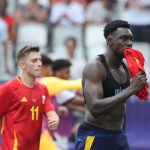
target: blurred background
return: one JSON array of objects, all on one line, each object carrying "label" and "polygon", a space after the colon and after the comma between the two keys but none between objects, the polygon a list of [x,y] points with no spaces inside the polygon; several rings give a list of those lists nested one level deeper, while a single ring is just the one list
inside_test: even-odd
[{"label": "blurred background", "polygon": [[128,21],[132,26],[132,30],[134,37],[134,48],[142,51],[144,55],[146,60],[146,64],[145,68],[148,74],[150,74],[150,70],[147,64],[149,64],[150,48],[150,0],[0,0],[0,69],[0,81],[6,80],[17,74],[17,66],[15,61],[15,57],[16,53],[19,49],[25,45],[39,45],[41,49],[41,52],[49,56],[53,59],[66,58],[69,52],[65,41],[71,38],[72,42],[69,43],[69,49],[73,48],[74,53],[74,57],[78,60],[83,63],[100,53],[103,53],[105,50],[105,40],[103,36],[103,28],[106,23],[112,20],[119,19],[124,19]]},{"label": "blurred background", "polygon": [[[60,59],[67,59],[72,63],[71,70],[71,79],[77,79],[81,78],[83,68],[87,61],[88,61],[97,55],[104,52],[106,47],[103,32],[103,28],[110,20],[121,19],[127,20],[131,24],[131,28],[134,38],[133,48],[141,51],[145,58],[145,69],[148,77],[148,81],[150,84],[150,6],[150,0],[0,0],[0,82],[1,84],[11,79],[19,73],[15,57],[18,50],[26,45],[37,45],[41,48],[41,52],[53,60]],[[131,150],[150,150],[150,100],[147,102],[143,102],[134,96],[129,99],[127,110],[127,133],[130,145],[131,145]],[[73,150],[73,146],[69,148]],[[72,145],[73,145],[74,140],[72,140]]]}]

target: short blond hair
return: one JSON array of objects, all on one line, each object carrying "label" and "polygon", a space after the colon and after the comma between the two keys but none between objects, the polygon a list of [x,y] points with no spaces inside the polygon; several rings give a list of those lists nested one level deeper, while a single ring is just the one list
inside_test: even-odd
[{"label": "short blond hair", "polygon": [[40,50],[38,46],[29,46],[28,45],[24,46],[22,49],[21,48],[17,54],[17,61],[18,61],[23,58],[27,56],[27,54],[28,56],[30,52],[39,52]]}]

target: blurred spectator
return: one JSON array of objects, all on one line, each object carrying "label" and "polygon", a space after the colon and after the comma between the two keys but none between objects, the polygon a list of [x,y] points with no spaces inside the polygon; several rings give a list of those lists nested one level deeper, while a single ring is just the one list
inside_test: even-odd
[{"label": "blurred spectator", "polygon": [[95,1],[91,1],[87,7],[86,14],[86,24],[103,24],[109,21],[110,21],[110,13],[109,4],[107,0],[93,0]]},{"label": "blurred spectator", "polygon": [[53,73],[52,68],[52,63],[53,63],[52,59],[47,56],[43,54],[41,55],[42,59],[42,72],[41,77],[45,77],[52,76]]},{"label": "blurred spectator", "polygon": [[78,44],[76,38],[72,37],[69,37],[64,40],[64,44],[63,47],[62,47],[58,49],[53,53],[52,52],[51,57],[54,59],[58,59],[62,58],[66,59],[70,61],[72,65],[70,69],[71,71],[71,79],[76,79],[81,78],[82,74],[82,71],[84,66],[86,62],[84,58],[80,47],[77,47]]},{"label": "blurred spectator", "polygon": [[[64,140],[64,143],[61,138],[60,136],[60,139],[62,140],[57,139],[59,136],[59,134],[65,137],[62,139],[68,139],[68,135],[70,135],[72,130],[73,122],[72,114],[69,114],[68,108],[69,109],[76,109],[83,112],[84,109],[83,108],[83,99],[76,97],[76,93],[72,91],[64,91],[60,94],[53,95],[51,99],[55,107],[55,109],[62,120],[56,134],[56,138],[58,143],[60,142],[59,146],[61,147],[60,150],[63,150],[63,146],[68,147],[68,140]],[[70,72],[69,69],[71,64],[70,64],[68,60],[60,60],[53,63],[51,59],[45,55],[42,55],[42,65],[43,63],[42,70],[42,74],[40,80],[39,78],[40,83],[42,79],[45,79],[42,77],[47,77],[47,78],[52,75],[54,69],[54,74],[55,76],[63,79],[67,79],[66,82],[70,76]],[[53,140],[52,142],[51,136],[52,134],[50,130],[50,135],[48,129],[46,123],[45,125],[46,120],[44,118],[43,122],[43,126],[40,145],[40,150],[47,150],[49,149],[54,150],[57,148]],[[52,84],[48,84],[48,78],[46,83],[45,81],[45,85],[51,89]],[[81,104],[82,106],[82,107],[76,106],[77,102]],[[57,84],[52,86],[56,86],[55,88],[57,88]],[[52,64],[54,64],[53,67],[53,71],[52,68]],[[67,149],[65,148],[65,150],[69,150]],[[68,123],[65,122],[67,121]],[[73,105],[72,103],[73,101]],[[67,138],[66,137],[67,134]]]},{"label": "blurred spectator", "polygon": [[52,8],[50,18],[50,22],[54,25],[61,25],[65,26],[76,25],[80,25],[84,23],[85,19],[85,17],[84,8],[82,4],[76,1],[68,0],[63,0],[62,2],[56,3],[52,5]]},{"label": "blurred spectator", "polygon": [[108,0],[109,6],[109,8],[111,12],[110,11],[111,19],[112,20],[120,19],[121,18],[121,14],[123,10],[121,8],[123,7],[121,6],[124,1],[125,0]]},{"label": "blurred spectator", "polygon": [[8,1],[6,0],[0,0],[0,15],[4,20],[6,23],[8,28],[9,38],[11,41],[15,41],[16,36],[15,31],[15,26],[14,28],[15,24],[15,21],[13,17],[7,13],[7,11]]},{"label": "blurred spectator", "polygon": [[[8,42],[9,42],[11,42],[12,46],[12,50],[13,58],[17,57],[16,56],[16,33],[17,35],[16,31],[17,33],[16,28],[15,19],[10,15],[7,13],[8,1],[6,0],[0,0],[0,16],[2,17],[6,24],[8,29]],[[5,50],[5,54],[6,56],[3,58],[6,58],[6,62],[7,61],[7,54],[8,56],[7,52],[8,54],[7,50]],[[6,72],[9,73],[10,73],[10,71],[8,67],[6,65]],[[14,60],[14,65],[16,68],[16,64]],[[7,47],[8,45],[8,44],[7,42]]]},{"label": "blurred spectator", "polygon": [[[65,106],[67,107],[69,112],[68,113],[66,116],[61,116],[60,119],[60,123],[58,128],[54,134],[56,139],[56,142],[60,150],[68,150],[69,146],[69,136],[70,138],[72,134],[72,130],[74,126],[73,117],[72,111],[84,112],[84,104],[83,97],[78,95],[77,95],[75,91],[65,90],[59,94],[55,95],[56,98],[59,105]],[[69,80],[70,76],[70,70],[71,64],[68,60],[62,59],[58,59],[53,62],[53,70],[54,76],[59,78],[62,79]]]},{"label": "blurred spectator", "polygon": [[45,8],[41,5],[40,6],[37,0],[30,0],[26,5],[22,5],[18,6],[18,8],[16,10],[15,14],[16,22],[19,24],[29,22],[36,22],[47,23],[48,13],[47,9]]},{"label": "blurred spectator", "polygon": [[[7,48],[8,34],[7,26],[3,19],[0,17],[0,50],[4,50],[2,51],[4,52],[1,51],[1,54],[3,54],[3,58],[1,56],[1,61],[3,59],[3,64],[2,62],[0,63],[4,65],[4,71],[5,73],[9,73],[8,60],[8,54],[7,56],[8,50],[7,52],[8,49]],[[2,65],[0,68],[3,68]]]},{"label": "blurred spectator", "polygon": [[134,36],[134,41],[141,42],[146,42],[150,43],[150,0],[127,0],[126,5],[127,10],[127,14],[124,17],[124,19],[128,20],[128,21],[132,26],[132,28],[131,29]]},{"label": "blurred spectator", "polygon": [[[68,37],[65,41],[66,58],[67,59],[72,63],[71,70],[71,78],[74,79],[81,78],[82,74],[82,71],[85,64],[86,63],[84,58],[83,58],[81,54],[83,53],[78,53],[81,55],[77,55],[77,43],[76,39],[72,37]],[[81,49],[80,50],[81,52]]]},{"label": "blurred spectator", "polygon": [[[52,131],[49,131],[47,123],[47,119],[45,118],[43,118],[42,125],[42,129],[40,143],[40,150],[58,150],[56,145],[55,142],[52,137],[53,135],[52,136]],[[41,79],[40,77],[39,82],[43,77],[47,77],[52,76],[53,72],[52,69],[52,65],[53,61],[48,57],[45,55],[43,54],[41,55],[42,59],[42,70]],[[58,105],[54,96],[50,98],[52,99],[51,100],[55,107],[56,112],[58,113]]]}]

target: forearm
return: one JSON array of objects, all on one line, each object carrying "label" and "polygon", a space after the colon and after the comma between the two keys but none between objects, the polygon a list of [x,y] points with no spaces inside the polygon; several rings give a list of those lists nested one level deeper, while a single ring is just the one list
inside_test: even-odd
[{"label": "forearm", "polygon": [[56,114],[56,113],[53,109],[52,111],[48,111],[46,114],[46,118],[49,119],[52,117],[54,117],[52,116]]},{"label": "forearm", "polygon": [[85,103],[84,100],[83,96],[77,96],[69,103],[76,105],[84,106]]},{"label": "forearm", "polygon": [[116,106],[120,104],[122,104],[126,102],[126,100],[134,93],[128,88],[124,90],[118,94],[111,97],[98,99],[93,101],[95,101],[95,102],[92,106],[88,106],[90,111],[91,111],[94,116],[99,115],[106,112],[111,110],[112,109]]},{"label": "forearm", "polygon": [[85,108],[82,104],[82,107],[81,105],[69,104],[66,106],[70,109],[75,110],[79,112],[84,113],[85,112]]}]

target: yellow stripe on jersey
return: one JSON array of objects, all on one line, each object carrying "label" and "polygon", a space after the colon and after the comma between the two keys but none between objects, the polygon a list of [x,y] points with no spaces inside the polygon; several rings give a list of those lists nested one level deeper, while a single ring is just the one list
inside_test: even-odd
[{"label": "yellow stripe on jersey", "polygon": [[17,136],[15,130],[14,133],[14,145],[13,150],[18,150],[18,141]]},{"label": "yellow stripe on jersey", "polygon": [[86,140],[86,141],[85,145],[84,150],[90,150],[95,138],[95,136],[88,136]]},{"label": "yellow stripe on jersey", "polygon": [[4,130],[5,118],[5,116],[2,116],[2,121],[1,119],[2,123],[1,128],[1,132],[0,133],[2,134]]}]

